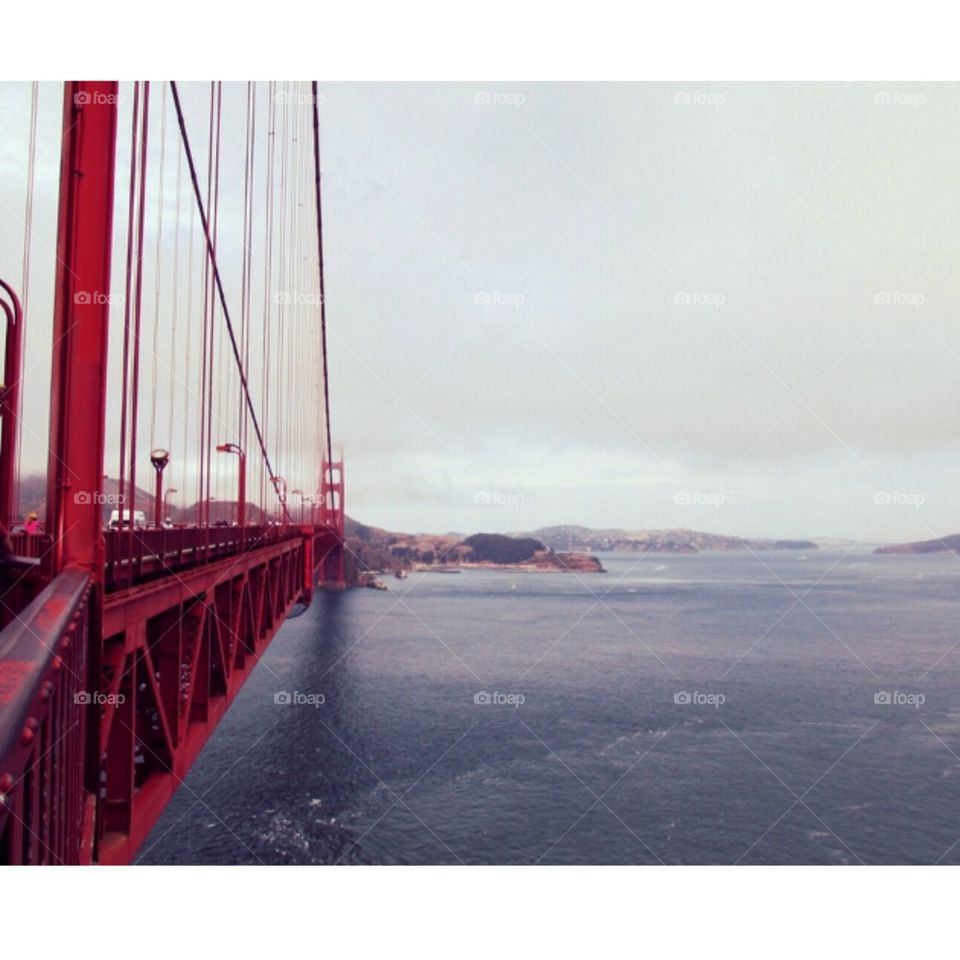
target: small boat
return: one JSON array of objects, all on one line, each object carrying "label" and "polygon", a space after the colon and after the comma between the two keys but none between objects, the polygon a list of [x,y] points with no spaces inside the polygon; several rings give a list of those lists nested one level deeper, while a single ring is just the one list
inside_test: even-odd
[{"label": "small boat", "polygon": [[394,573],[395,578],[400,579],[404,579],[408,578],[408,573],[405,569],[401,568]]}]

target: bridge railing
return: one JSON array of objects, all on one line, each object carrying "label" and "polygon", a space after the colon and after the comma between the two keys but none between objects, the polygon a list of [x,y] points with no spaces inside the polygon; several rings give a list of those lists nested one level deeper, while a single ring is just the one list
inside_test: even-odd
[{"label": "bridge railing", "polygon": [[90,710],[97,710],[96,693],[88,688],[87,671],[90,577],[84,570],[68,569],[55,578],[0,634],[0,863],[69,864],[83,860],[85,795],[84,790],[86,724]]},{"label": "bridge railing", "polygon": [[[205,527],[114,529],[104,531],[105,555],[105,588],[109,592],[156,577],[202,565],[265,546],[280,540],[303,536],[305,528],[295,524],[281,525]],[[24,570],[19,579],[31,587],[24,597],[32,597],[36,592],[35,581],[45,582],[51,578],[52,538],[45,534],[27,534],[21,531],[9,535],[15,556],[33,562],[21,564]],[[316,536],[336,535],[336,531],[322,523],[312,528]],[[15,598],[11,596],[6,606],[16,608]]]},{"label": "bridge railing", "polygon": [[105,532],[106,556],[105,584],[108,591],[119,589],[131,583],[138,583],[153,576],[165,575],[257,549],[280,540],[303,536],[301,528],[294,526],[261,525],[240,527],[232,526],[219,527],[153,528],[111,530]]},{"label": "bridge railing", "polygon": [[44,534],[28,534],[22,531],[10,533],[11,544],[15,555],[33,559],[39,559],[48,555],[52,544],[52,538]]}]

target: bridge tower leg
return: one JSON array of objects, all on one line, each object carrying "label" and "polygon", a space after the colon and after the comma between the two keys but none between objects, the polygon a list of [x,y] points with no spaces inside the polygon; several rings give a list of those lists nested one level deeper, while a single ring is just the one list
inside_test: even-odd
[{"label": "bridge tower leg", "polygon": [[345,585],[344,558],[345,520],[343,459],[336,461],[324,461],[322,465],[320,500],[320,526],[334,535],[334,541],[322,557],[320,579],[321,585],[329,589],[342,589]]},{"label": "bridge tower leg", "polygon": [[[85,676],[87,692],[99,689],[102,636],[104,561],[101,504],[105,435],[110,276],[113,222],[118,86],[114,81],[72,81],[65,83],[54,311],[46,531],[53,537],[53,574],[78,567],[91,576]],[[88,801],[84,816],[82,860],[90,861],[99,783],[100,754],[98,705],[70,704],[85,732],[84,785]]]}]

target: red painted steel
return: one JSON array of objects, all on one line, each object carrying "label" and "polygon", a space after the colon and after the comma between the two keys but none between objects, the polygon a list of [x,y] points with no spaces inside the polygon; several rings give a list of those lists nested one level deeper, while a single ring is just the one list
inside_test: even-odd
[{"label": "red painted steel", "polygon": [[100,727],[100,753],[105,757],[98,817],[96,857],[100,863],[123,863],[131,860],[276,633],[292,605],[303,599],[305,572],[311,565],[313,535],[297,535],[197,568],[109,596],[104,613],[104,661],[100,687],[107,701]]},{"label": "red painted steel", "polygon": [[[281,537],[275,526],[272,534],[236,550],[236,541],[220,541],[212,552],[195,555],[190,567],[109,594],[101,612],[93,609],[94,578],[76,566],[63,571],[0,636],[0,863],[129,863],[296,602],[310,602],[315,556],[330,552],[337,542],[331,531],[306,526]],[[89,656],[99,652],[99,669],[90,670]],[[84,770],[92,765],[96,775],[85,783]],[[149,530],[144,537],[171,532]],[[175,533],[202,534],[202,529]]]},{"label": "red painted steel", "polygon": [[46,530],[54,539],[54,569],[59,572],[67,563],[83,565],[98,583],[103,574],[99,496],[103,474],[107,372],[107,351],[118,88],[117,82],[73,81],[65,83],[56,281],[55,288]]},{"label": "red painted steel", "polygon": [[0,854],[0,864],[68,864],[90,862],[92,809],[84,790],[85,748],[88,688],[85,683],[90,623],[89,599],[91,579],[88,573],[75,568],[56,578],[0,636]]},{"label": "red painted steel", "polygon": [[[240,453],[238,526],[102,530],[100,496],[103,473],[107,342],[118,86],[112,82],[77,82],[65,84],[55,312],[46,534],[11,536],[15,557],[2,568],[6,589],[0,608],[5,627],[0,634],[0,863],[129,863],[294,604],[310,600],[317,568],[326,584],[343,586],[344,487],[342,461],[323,463],[319,525],[289,525],[283,479],[270,477],[278,492],[283,482],[283,525],[245,526],[245,457]],[[14,450],[7,424],[16,424],[16,406],[4,405],[1,458]],[[13,487],[5,460],[0,465],[0,512]],[[8,341],[7,384],[20,358]],[[3,305],[19,335],[19,307]]]}]

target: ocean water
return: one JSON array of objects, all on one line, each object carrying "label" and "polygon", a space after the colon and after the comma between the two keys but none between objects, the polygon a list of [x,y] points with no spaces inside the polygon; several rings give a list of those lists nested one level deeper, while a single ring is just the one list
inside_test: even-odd
[{"label": "ocean water", "polygon": [[952,556],[876,556],[862,550],[657,556],[605,554],[606,575],[472,571],[455,575],[413,574],[406,581],[389,580],[390,592],[359,590],[318,596],[310,610],[285,625],[139,853],[141,863],[398,864],[757,864],[960,863],[960,558]]}]

